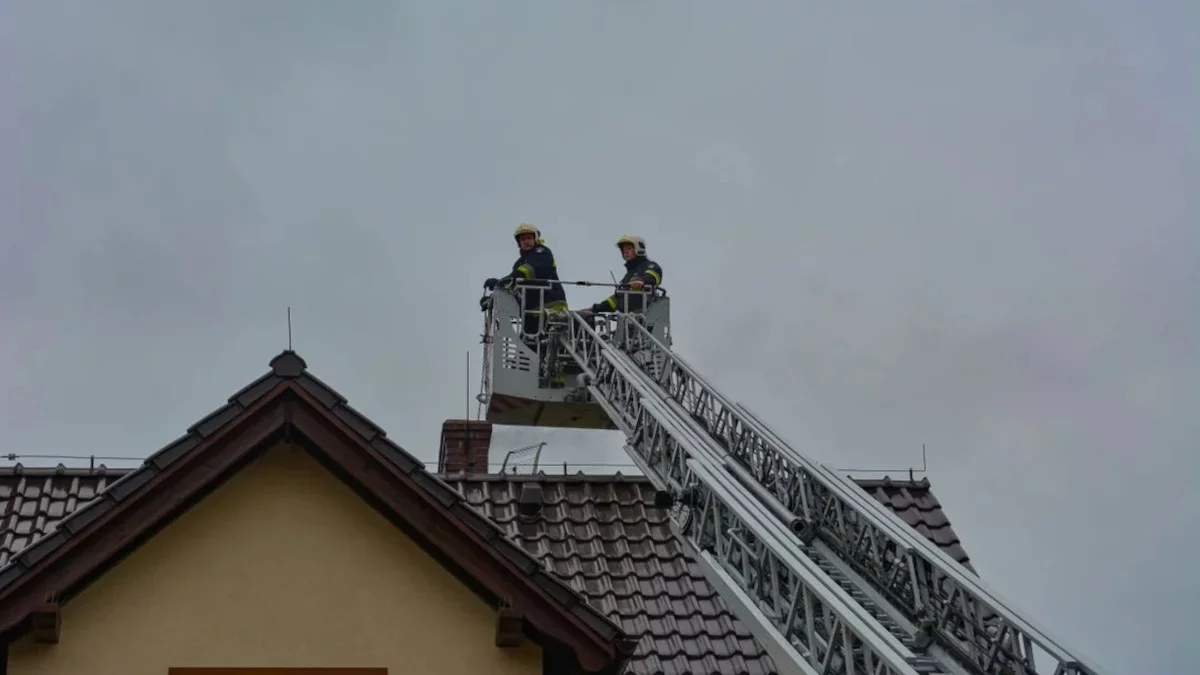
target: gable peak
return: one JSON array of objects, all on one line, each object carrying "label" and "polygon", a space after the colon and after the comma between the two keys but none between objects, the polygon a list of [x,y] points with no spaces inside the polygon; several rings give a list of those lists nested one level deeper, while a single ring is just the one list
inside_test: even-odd
[{"label": "gable peak", "polygon": [[276,356],[268,362],[273,374],[281,378],[295,378],[300,376],[306,372],[307,364],[304,359],[295,352],[288,348]]}]

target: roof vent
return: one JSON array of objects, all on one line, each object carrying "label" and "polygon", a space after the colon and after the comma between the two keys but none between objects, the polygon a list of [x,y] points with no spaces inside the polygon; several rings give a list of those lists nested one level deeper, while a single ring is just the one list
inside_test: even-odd
[{"label": "roof vent", "polygon": [[522,521],[529,522],[537,519],[541,514],[543,503],[543,490],[539,483],[532,481],[523,482],[518,502],[518,513],[519,517]]}]

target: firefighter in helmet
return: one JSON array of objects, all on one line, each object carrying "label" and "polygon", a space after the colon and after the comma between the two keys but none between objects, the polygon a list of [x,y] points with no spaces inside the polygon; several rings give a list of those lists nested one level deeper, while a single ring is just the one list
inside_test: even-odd
[{"label": "firefighter in helmet", "polygon": [[[540,318],[544,310],[567,310],[565,291],[559,279],[553,254],[545,244],[538,229],[527,223],[521,223],[515,230],[513,235],[518,247],[519,256],[508,275],[500,278],[489,278],[484,283],[484,288],[489,291],[518,284],[526,287],[523,296],[524,333],[533,337],[540,333]],[[488,297],[481,299],[481,307],[486,310]]]},{"label": "firefighter in helmet", "polygon": [[623,235],[617,239],[616,244],[625,262],[626,273],[620,281],[618,290],[611,296],[587,309],[580,310],[581,315],[612,312],[642,312],[646,306],[646,295],[644,289],[648,286],[656,287],[661,285],[663,276],[662,267],[647,257],[645,240],[641,236],[631,235]]}]

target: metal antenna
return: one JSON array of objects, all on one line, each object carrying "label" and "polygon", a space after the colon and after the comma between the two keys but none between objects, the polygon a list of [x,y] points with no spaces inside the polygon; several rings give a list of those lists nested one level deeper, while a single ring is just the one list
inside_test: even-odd
[{"label": "metal antenna", "polygon": [[470,355],[470,350],[467,350],[466,355],[466,359],[465,404],[465,414],[464,419],[470,420],[471,418],[470,412],[471,394],[471,378]]},{"label": "metal antenna", "polygon": [[293,349],[292,333],[291,310],[290,305],[287,308],[287,322],[288,344],[288,351],[292,351]]},{"label": "metal antenna", "polygon": [[[922,467],[920,471],[924,474],[926,472],[928,467],[927,462],[926,448],[926,444],[922,442]],[[909,470],[909,480],[914,482],[914,469],[910,467]]]}]

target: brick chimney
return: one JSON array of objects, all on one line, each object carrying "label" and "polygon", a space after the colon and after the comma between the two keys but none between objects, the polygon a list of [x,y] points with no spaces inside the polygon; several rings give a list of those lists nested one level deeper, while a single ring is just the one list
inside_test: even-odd
[{"label": "brick chimney", "polygon": [[491,422],[456,419],[450,419],[443,422],[437,472],[442,475],[462,472],[482,474],[489,473],[489,452],[493,426]]}]

